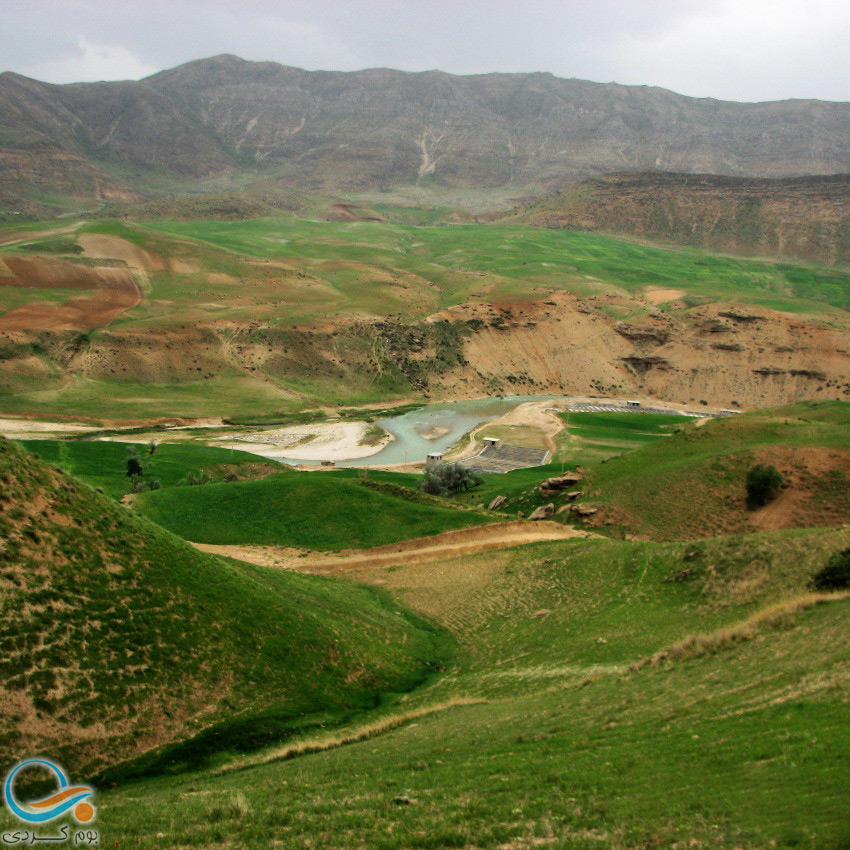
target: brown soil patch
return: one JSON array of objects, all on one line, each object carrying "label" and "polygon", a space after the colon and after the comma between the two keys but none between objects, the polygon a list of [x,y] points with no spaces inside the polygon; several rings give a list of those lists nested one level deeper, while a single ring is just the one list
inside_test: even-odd
[{"label": "brown soil patch", "polygon": [[93,270],[88,267],[75,265],[66,261],[32,257],[6,256],[2,261],[6,273],[0,277],[0,286],[9,286],[31,288],[70,289],[94,289],[96,284],[93,278]]},{"label": "brown soil patch", "polygon": [[651,304],[659,304],[666,303],[680,299],[686,295],[685,291],[669,288],[649,287],[645,289],[644,296]]},{"label": "brown soil patch", "polygon": [[86,255],[94,258],[107,259],[117,259],[123,261],[129,268],[144,272],[160,271],[166,269],[166,262],[161,256],[141,248],[122,238],[114,236],[101,234],[82,234],[76,240],[84,250]]},{"label": "brown soil patch", "polygon": [[284,547],[242,546],[222,546],[194,543],[196,547],[204,551],[265,566],[293,569],[303,572],[333,574],[355,570],[425,562],[545,541],[560,540],[588,536],[585,532],[550,521],[532,522],[515,521],[453,531],[442,534],[369,549],[345,551],[337,555],[307,552]]},{"label": "brown soil patch", "polygon": [[329,208],[327,216],[328,221],[344,222],[347,221],[382,221],[386,220],[374,212],[355,205],[340,203],[335,203]]},{"label": "brown soil patch", "polygon": [[758,462],[776,465],[786,480],[786,486],[774,501],[750,514],[750,523],[758,529],[771,530],[794,527],[819,527],[836,525],[850,521],[850,454],[824,448],[765,449],[757,453]]},{"label": "brown soil patch", "polygon": [[41,258],[7,257],[4,262],[12,277],[0,276],[0,286],[12,286],[36,289],[40,288],[94,290],[91,296],[73,298],[61,304],[38,302],[20,306],[0,316],[0,331],[46,330],[70,330],[87,331],[107,325],[119,314],[137,305],[141,299],[141,293],[128,270],[119,268],[88,268],[61,261],[46,260]]}]

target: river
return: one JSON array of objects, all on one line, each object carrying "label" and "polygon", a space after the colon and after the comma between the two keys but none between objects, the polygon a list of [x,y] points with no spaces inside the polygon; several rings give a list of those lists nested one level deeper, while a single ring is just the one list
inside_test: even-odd
[{"label": "river", "polygon": [[[372,466],[419,462],[424,461],[428,453],[446,451],[464,434],[477,425],[498,418],[524,402],[548,399],[556,396],[534,395],[486,398],[431,404],[399,416],[376,420],[376,424],[393,434],[395,439],[379,452],[368,457],[338,461],[336,466]],[[286,459],[289,464],[315,464],[315,461],[300,461],[296,459]]]}]

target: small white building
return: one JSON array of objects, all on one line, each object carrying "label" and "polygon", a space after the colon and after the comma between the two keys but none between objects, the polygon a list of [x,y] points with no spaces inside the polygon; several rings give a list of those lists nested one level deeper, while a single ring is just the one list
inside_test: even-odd
[{"label": "small white building", "polygon": [[488,437],[483,438],[483,443],[487,446],[495,446],[499,444],[500,438]]},{"label": "small white building", "polygon": [[426,460],[426,466],[430,466],[439,464],[442,462],[443,456],[443,452],[434,452],[428,454]]}]

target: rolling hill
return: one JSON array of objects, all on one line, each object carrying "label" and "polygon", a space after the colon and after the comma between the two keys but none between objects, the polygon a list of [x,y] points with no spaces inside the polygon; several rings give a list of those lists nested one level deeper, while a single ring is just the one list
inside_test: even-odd
[{"label": "rolling hill", "polygon": [[[424,397],[455,398],[517,393],[650,396],[685,402],[749,408],[812,398],[847,398],[849,275],[845,269],[715,255],[696,248],[662,248],[604,236],[509,223],[418,226],[391,221],[316,221],[289,215],[238,221],[97,221],[0,228],[0,396],[0,412],[130,421],[163,417],[236,417]],[[118,301],[115,291],[103,283],[118,274],[133,287],[135,306]]]},{"label": "rolling hill", "polygon": [[73,770],[92,773],[132,758],[160,773],[226,750],[246,751],[318,724],[333,726],[355,708],[372,707],[384,693],[404,691],[414,686],[444,659],[442,638],[381,595],[319,579],[257,568],[202,553],[150,522],[4,440],[0,444],[0,612],[0,762],[7,766],[24,752],[50,752]]},{"label": "rolling hill", "polygon": [[[845,524],[850,513],[850,405],[838,402],[806,402],[708,422],[700,427],[684,426],[670,437],[612,459],[589,472],[587,486],[591,502],[601,507],[598,523],[652,539],[684,539],[794,527],[827,527]],[[766,506],[750,511],[746,504],[745,476],[748,469],[758,463],[775,465],[786,481],[780,495]]]},{"label": "rolling hill", "polygon": [[[847,529],[822,531],[798,530],[716,538],[694,553],[694,543],[585,540],[539,544],[472,556],[365,569],[347,578],[380,586],[450,630],[461,649],[445,674],[394,706],[355,720],[342,730],[308,730],[291,742],[219,761],[214,769],[146,779],[103,792],[102,830],[121,843],[147,847],[230,842],[258,848],[271,842],[305,847],[609,847],[619,850],[644,846],[841,848],[846,841],[848,650],[846,596],[810,596],[807,580],[831,553],[850,544]],[[140,796],[147,804],[143,819],[138,814]],[[179,799],[180,818],[168,810]]]}]

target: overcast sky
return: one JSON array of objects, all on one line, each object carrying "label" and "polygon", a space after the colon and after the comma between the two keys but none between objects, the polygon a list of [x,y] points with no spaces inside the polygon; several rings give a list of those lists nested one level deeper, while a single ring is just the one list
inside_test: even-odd
[{"label": "overcast sky", "polygon": [[459,74],[546,71],[562,77],[660,86],[690,95],[743,101],[804,98],[850,101],[850,0],[513,0],[219,0],[2,0],[0,7],[0,68],[51,82],[134,79],[195,59],[229,52],[251,60],[271,60],[308,69],[345,70],[382,66],[412,71],[437,69]]}]

